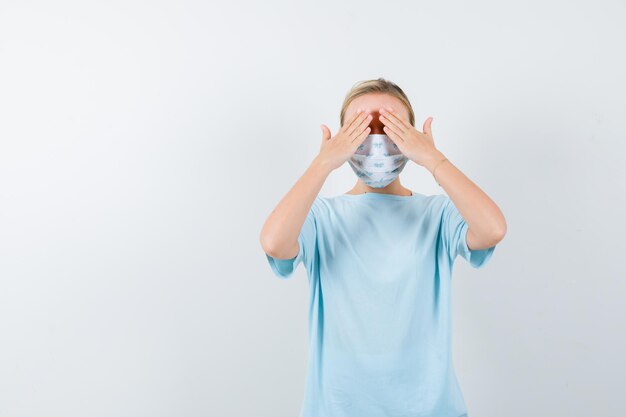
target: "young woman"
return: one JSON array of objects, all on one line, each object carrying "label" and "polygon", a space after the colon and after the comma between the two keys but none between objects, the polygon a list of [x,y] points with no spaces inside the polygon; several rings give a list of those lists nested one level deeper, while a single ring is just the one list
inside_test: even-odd
[{"label": "young woman", "polygon": [[[301,260],[307,271],[309,287],[309,354],[305,394],[300,417],[426,417],[459,417],[467,415],[466,406],[453,368],[451,345],[451,278],[454,260],[459,253],[474,268],[483,267],[506,232],[505,218],[495,203],[435,147],[431,129],[432,117],[427,119],[421,132],[414,127],[414,113],[407,96],[395,83],[379,78],[358,83],[347,94],[340,113],[340,129],[333,137],[324,124],[320,151],[302,176],[282,199],[266,220],[259,238],[272,270],[279,277],[288,278]],[[426,195],[415,192],[401,185],[398,175],[409,160],[427,169],[448,195]],[[347,161],[358,178],[355,186],[344,194],[332,197],[317,196],[328,175]]]}]

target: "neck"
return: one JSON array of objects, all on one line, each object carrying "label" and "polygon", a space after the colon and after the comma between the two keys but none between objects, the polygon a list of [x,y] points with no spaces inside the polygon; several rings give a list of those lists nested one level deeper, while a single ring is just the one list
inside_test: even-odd
[{"label": "neck", "polygon": [[356,185],[346,194],[356,194],[371,193],[390,194],[404,196],[408,196],[412,195],[412,191],[406,188],[400,183],[399,178],[398,178],[392,182],[385,187],[377,188],[371,187],[365,184],[361,181],[357,181]]}]

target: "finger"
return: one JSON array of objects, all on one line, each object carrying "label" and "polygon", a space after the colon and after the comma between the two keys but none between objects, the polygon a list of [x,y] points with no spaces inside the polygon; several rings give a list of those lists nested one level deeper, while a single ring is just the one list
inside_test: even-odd
[{"label": "finger", "polygon": [[433,118],[431,117],[429,117],[425,122],[423,126],[423,130],[425,134],[432,136],[432,133],[431,126]]},{"label": "finger", "polygon": [[350,132],[349,136],[353,136],[358,135],[367,127],[368,127],[372,119],[372,115],[370,114],[366,114],[368,115],[364,117],[359,125],[355,127],[353,131],[351,132]]},{"label": "finger", "polygon": [[322,124],[321,127],[322,133],[322,137],[323,141],[326,141],[330,139],[331,138],[331,134],[330,130],[327,126]]},{"label": "finger", "polygon": [[382,115],[380,120],[381,120],[385,126],[383,128],[384,131],[390,130],[394,132],[398,135],[404,136],[406,133],[404,130],[395,123]]},{"label": "finger", "polygon": [[352,136],[352,135],[361,124],[365,119],[366,121],[369,114],[366,112],[362,112],[352,123],[350,127],[345,132],[348,136]]},{"label": "finger", "polygon": [[369,134],[371,130],[372,129],[368,126],[365,130],[354,138],[352,139],[351,143],[359,145],[362,143]]},{"label": "finger", "polygon": [[381,115],[381,119],[384,124],[385,120],[386,120],[395,125],[401,130],[404,131],[408,130],[408,128],[405,124],[403,120],[398,117],[395,113],[388,111],[384,111]]},{"label": "finger", "polygon": [[340,130],[341,133],[345,133],[349,128],[357,119],[362,113],[362,109],[360,109],[352,115],[350,119],[347,123],[344,123],[344,125]]},{"label": "finger", "polygon": [[404,139],[401,138],[404,136],[404,133],[398,130],[397,130],[395,126],[391,127],[392,126],[385,126],[384,125],[383,130],[387,136],[391,137],[392,134],[396,136],[399,139],[394,139],[394,143],[400,141],[404,142]]},{"label": "finger", "polygon": [[[387,127],[382,128],[392,141],[400,148],[400,144],[404,142],[403,138],[397,133],[393,131]],[[402,149],[399,150],[402,152]]]},{"label": "finger", "polygon": [[395,116],[404,127],[409,130],[413,128],[415,127],[410,123],[410,121],[406,119],[397,112],[392,109],[393,108],[388,108],[389,111],[391,115]]},{"label": "finger", "polygon": [[381,122],[386,126],[395,131],[399,134],[404,133],[404,129],[395,121],[391,119],[385,115],[381,115],[380,118]]}]

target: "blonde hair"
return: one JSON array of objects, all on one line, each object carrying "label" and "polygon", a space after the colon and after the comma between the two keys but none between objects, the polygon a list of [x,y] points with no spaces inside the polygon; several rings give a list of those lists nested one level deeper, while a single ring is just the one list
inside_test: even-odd
[{"label": "blonde hair", "polygon": [[340,127],[343,127],[346,110],[350,103],[359,96],[372,93],[383,94],[387,94],[397,98],[402,102],[408,111],[410,124],[415,127],[415,118],[413,109],[407,96],[399,86],[392,82],[383,78],[377,78],[379,79],[374,79],[357,82],[349,91],[345,97],[340,114]]}]

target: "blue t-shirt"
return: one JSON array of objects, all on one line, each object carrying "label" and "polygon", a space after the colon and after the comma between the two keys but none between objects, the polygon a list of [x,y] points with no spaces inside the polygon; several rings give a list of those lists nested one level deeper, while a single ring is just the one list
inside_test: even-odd
[{"label": "blue t-shirt", "polygon": [[370,193],[316,198],[299,234],[299,252],[295,258],[283,260],[266,255],[272,270],[278,277],[289,278],[301,260],[306,269],[309,283],[308,354],[306,386],[300,417],[459,417],[467,415],[466,406],[453,367],[451,345],[451,275],[455,258],[459,254],[477,269],[486,264],[495,249],[469,250],[466,241],[467,225],[448,195],[425,195],[413,192],[411,196]]}]

